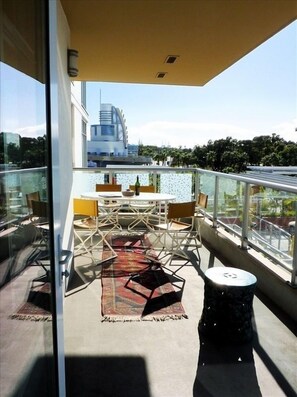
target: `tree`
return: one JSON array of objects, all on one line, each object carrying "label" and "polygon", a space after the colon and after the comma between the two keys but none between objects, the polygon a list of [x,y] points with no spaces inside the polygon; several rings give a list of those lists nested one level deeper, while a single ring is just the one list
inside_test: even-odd
[{"label": "tree", "polygon": [[255,137],[251,140],[246,140],[238,141],[230,137],[223,139],[213,141],[209,140],[207,145],[200,146],[196,145],[193,149],[187,148],[160,148],[156,146],[145,146],[141,145],[141,154],[152,157],[159,163],[165,161],[165,156],[172,156],[172,166],[185,166],[194,165],[200,168],[209,169],[222,172],[244,172],[247,165],[279,165],[290,166],[297,165],[297,143],[291,142],[287,142],[276,134]]},{"label": "tree", "polygon": [[202,168],[206,168],[207,166],[207,153],[208,151],[206,146],[205,145],[201,146],[197,146],[197,144],[192,151],[193,155],[193,164],[196,164],[197,167]]},{"label": "tree", "polygon": [[291,143],[287,144],[289,145],[285,145],[283,149],[279,154],[282,160],[282,165],[285,166],[297,166],[297,144]]},{"label": "tree", "polygon": [[236,149],[236,150],[231,151],[227,151],[223,154],[222,159],[222,165],[223,163],[224,167],[222,170],[223,172],[228,173],[233,172],[240,173],[245,171],[248,159],[248,155]]},{"label": "tree", "polygon": [[263,166],[277,166],[281,165],[281,156],[278,154],[274,152],[271,153],[262,157],[261,164],[262,162]]}]

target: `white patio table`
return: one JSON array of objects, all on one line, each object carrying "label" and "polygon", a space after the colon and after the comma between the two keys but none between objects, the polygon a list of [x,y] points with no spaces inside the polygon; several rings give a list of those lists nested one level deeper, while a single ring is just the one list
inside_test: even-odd
[{"label": "white patio table", "polygon": [[147,202],[154,203],[158,207],[159,221],[161,221],[162,217],[162,205],[164,205],[164,215],[168,214],[167,213],[167,209],[168,203],[176,200],[175,196],[171,194],[159,193],[150,193],[142,192],[137,196],[123,196],[121,192],[111,192],[105,191],[107,192],[87,192],[82,194],[81,197],[84,198],[95,199],[99,201],[103,201],[112,200],[113,202],[117,202],[122,205],[127,204],[129,205],[133,203],[135,204],[139,204]]}]

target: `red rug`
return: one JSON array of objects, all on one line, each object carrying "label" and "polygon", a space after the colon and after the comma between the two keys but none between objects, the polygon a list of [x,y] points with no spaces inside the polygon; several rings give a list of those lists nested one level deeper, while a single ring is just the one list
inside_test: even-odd
[{"label": "red rug", "polygon": [[103,266],[102,271],[102,311],[103,321],[127,321],[156,320],[163,321],[169,319],[178,319],[187,318],[178,294],[175,291],[168,277],[161,267],[155,262],[147,258],[144,253],[144,247],[148,247],[149,243],[145,236],[113,236],[111,239],[111,244],[119,256]]},{"label": "red rug", "polygon": [[15,319],[21,320],[42,321],[52,321],[50,289],[50,283],[44,283],[44,284],[32,286],[30,289],[28,297],[26,302],[20,306],[16,312],[9,317]]}]

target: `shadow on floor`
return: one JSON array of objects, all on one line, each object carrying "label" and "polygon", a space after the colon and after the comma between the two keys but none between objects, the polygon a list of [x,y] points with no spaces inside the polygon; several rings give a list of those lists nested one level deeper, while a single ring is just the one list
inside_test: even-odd
[{"label": "shadow on floor", "polygon": [[242,345],[231,345],[217,344],[205,337],[199,331],[200,345],[200,349],[196,377],[193,388],[193,397],[239,397],[258,397],[262,396],[258,383],[254,362],[253,353],[253,347],[252,342],[246,343]]},{"label": "shadow on floor", "polygon": [[9,394],[12,397],[31,397],[35,396],[50,397],[57,395],[57,391],[56,386],[54,379],[54,360],[53,356],[45,356],[36,358],[36,360],[32,361],[32,366],[28,365],[28,369],[24,372],[23,376],[15,386],[15,391]]},{"label": "shadow on floor", "polygon": [[101,266],[95,265],[91,263],[87,263],[80,266],[76,266],[71,270],[67,288],[66,295],[67,296],[74,294],[86,288],[96,279],[100,277],[101,271]]},{"label": "shadow on floor", "polygon": [[118,397],[122,396],[129,397],[150,397],[148,379],[145,361],[143,358],[130,356],[128,357],[89,357],[77,356],[79,357],[68,356],[66,359],[66,383],[67,397],[80,397],[84,396],[91,397]]}]

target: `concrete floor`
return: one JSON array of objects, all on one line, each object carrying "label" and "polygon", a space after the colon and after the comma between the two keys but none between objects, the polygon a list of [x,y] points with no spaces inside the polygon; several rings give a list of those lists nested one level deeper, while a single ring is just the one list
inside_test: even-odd
[{"label": "concrete floor", "polygon": [[254,313],[253,323],[254,331],[253,342],[242,345],[217,345],[199,336],[198,325],[203,306],[204,288],[203,275],[208,267],[225,265],[204,247],[200,249],[201,263],[195,261],[179,270],[178,274],[183,280],[176,283],[176,290],[183,296],[181,300],[189,319],[161,321],[115,322],[102,322],[101,309],[101,293],[100,266],[93,266],[85,256],[76,257],[75,264],[76,274],[70,282],[64,309],[64,323],[67,385],[67,396],[134,397],[262,397],[297,396],[297,358],[296,325],[275,311],[268,301],[257,292],[253,303]]}]

